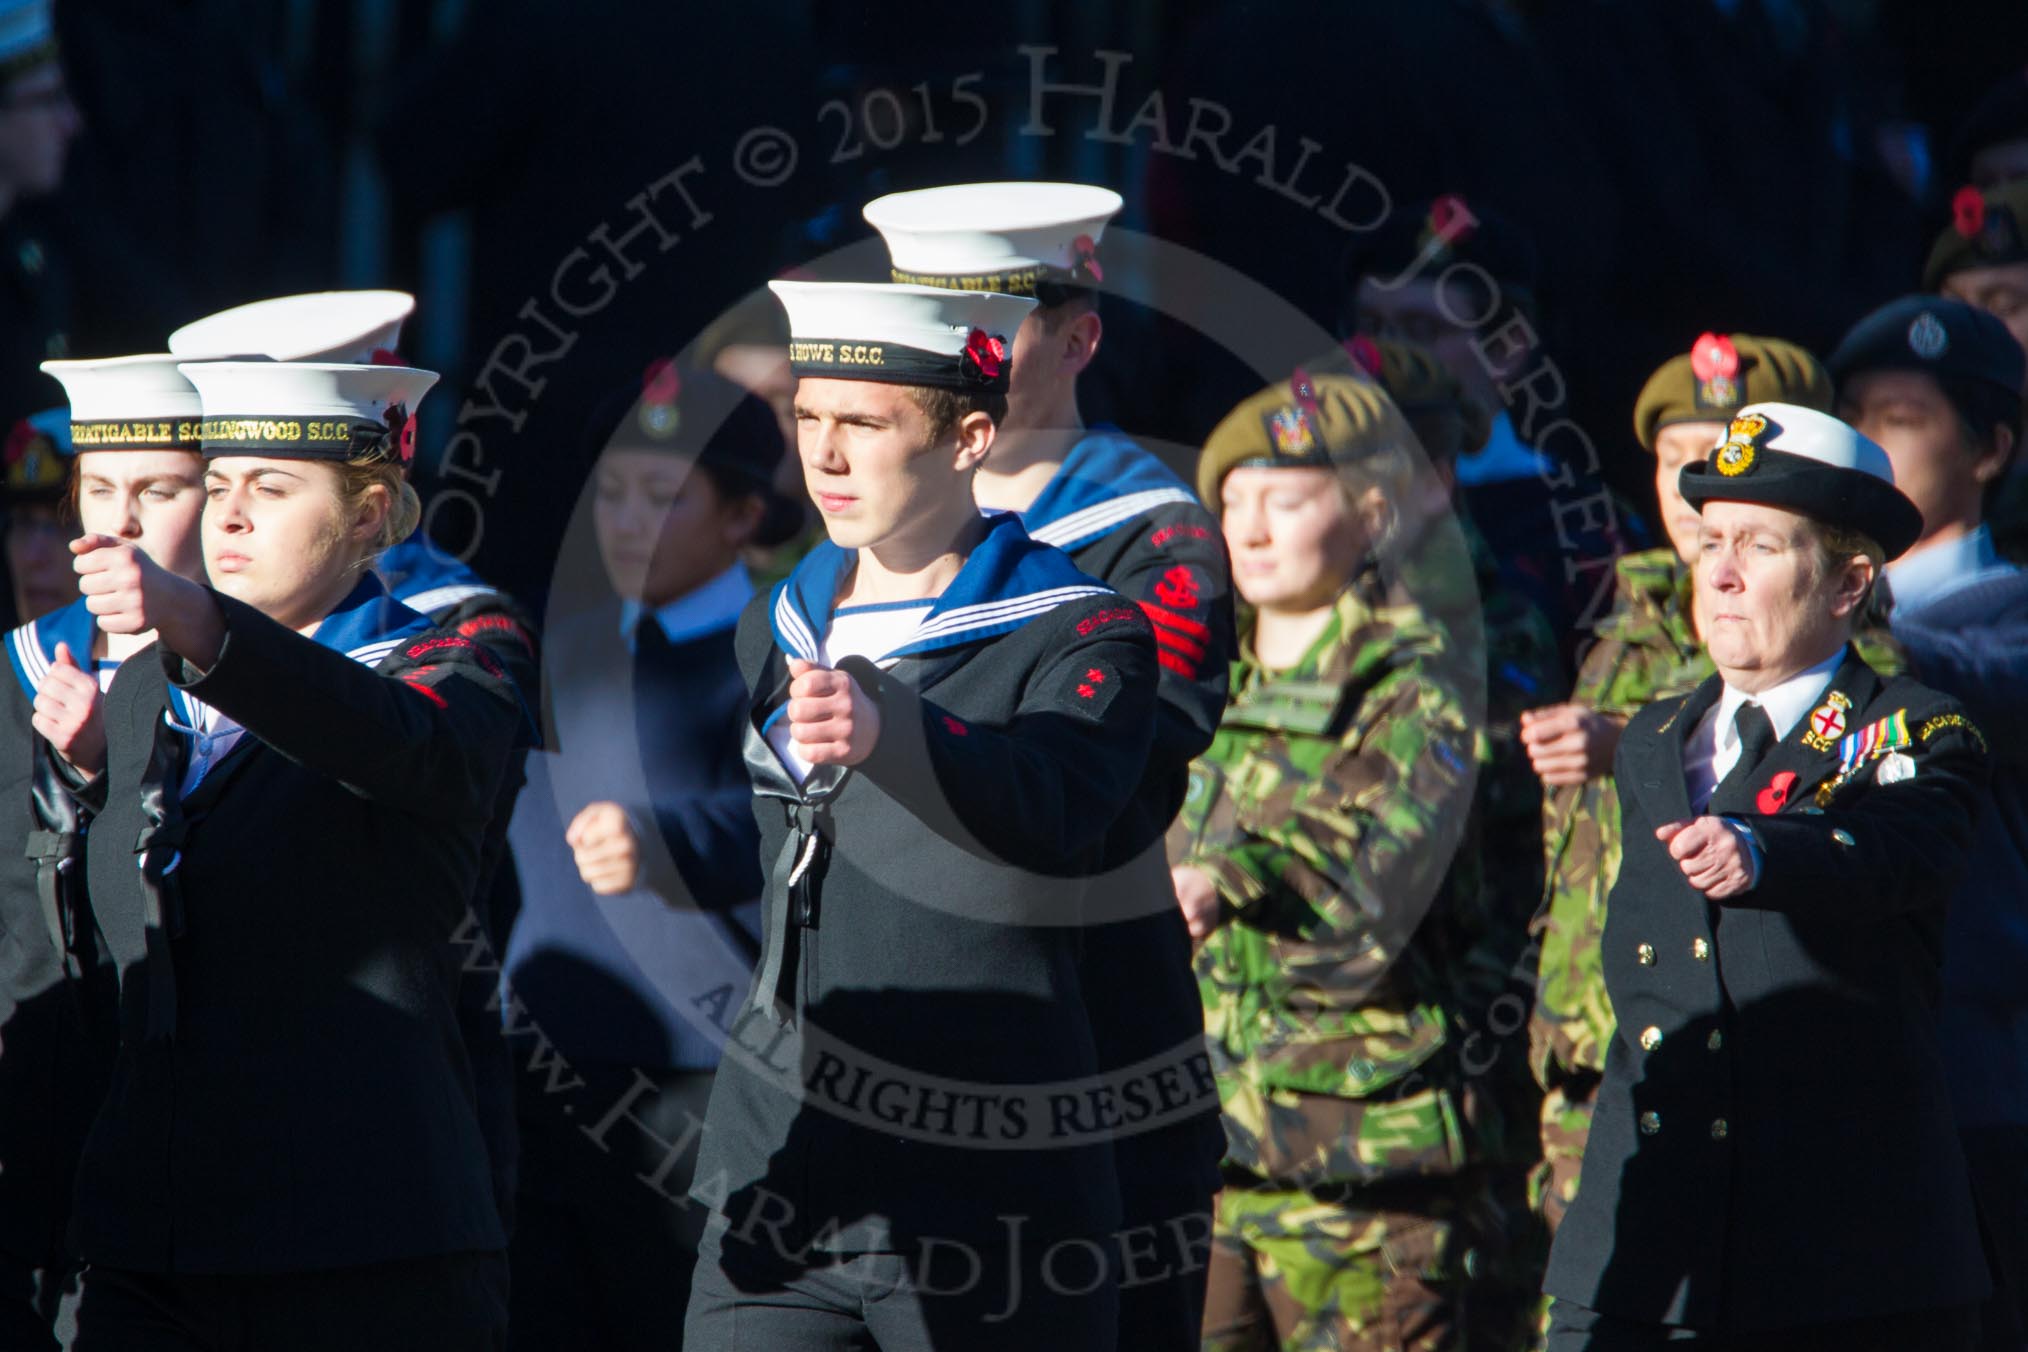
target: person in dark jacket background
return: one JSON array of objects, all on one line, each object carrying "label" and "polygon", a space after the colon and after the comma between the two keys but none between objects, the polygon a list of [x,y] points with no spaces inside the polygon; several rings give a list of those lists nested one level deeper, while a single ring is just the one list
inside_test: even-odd
[{"label": "person in dark jacket background", "polygon": [[2028,1317],[2028,722],[2028,569],[2000,559],[1985,514],[2018,448],[2023,350],[1997,318],[1957,300],[1913,295],[1882,307],[1857,324],[1831,357],[1842,415],[1886,450],[1897,479],[1922,512],[1923,533],[1907,554],[1886,569],[1893,595],[1892,632],[1906,647],[1917,678],[1959,699],[1988,738],[1993,762],[1991,801],[1972,844],[1967,876],[1952,898],[1945,935],[1939,1030],[1956,1115],[1989,1243],[1997,1290],[1983,1311],[1985,1349],[2019,1349]]},{"label": "person in dark jacket background", "polygon": [[506,945],[504,999],[512,1028],[530,1021],[571,1072],[552,1081],[546,1064],[532,1067],[519,1084],[523,1155],[512,1259],[513,1347],[521,1349],[678,1347],[704,1209],[683,1201],[722,1040],[758,950],[759,840],[739,733],[747,698],[733,652],[734,627],[754,588],[739,557],[746,545],[775,545],[795,533],[801,512],[770,486],[785,444],[767,405],[719,376],[657,363],[642,387],[611,396],[591,422],[598,453],[588,516],[569,541],[595,540],[598,567],[570,552],[552,593],[546,668],[548,749],[533,756],[511,831],[522,901]]}]

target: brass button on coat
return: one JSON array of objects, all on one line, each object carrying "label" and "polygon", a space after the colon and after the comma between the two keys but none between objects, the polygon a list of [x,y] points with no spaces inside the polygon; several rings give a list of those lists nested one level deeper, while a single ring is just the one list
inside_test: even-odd
[{"label": "brass button on coat", "polygon": [[1722,1032],[1714,1029],[1706,1040],[1708,1049],[1715,1052],[1722,1048],[1724,1040]]},{"label": "brass button on coat", "polygon": [[1639,964],[1643,966],[1654,966],[1656,961],[1656,950],[1651,944],[1643,943],[1637,947],[1636,957]]},{"label": "brass button on coat", "polygon": [[1646,1135],[1654,1135],[1660,1132],[1661,1126],[1661,1121],[1659,1113],[1652,1111],[1642,1113],[1639,1119],[1639,1130]]},{"label": "brass button on coat", "polygon": [[1720,1117],[1712,1122],[1710,1130],[1711,1137],[1715,1140],[1724,1140],[1728,1135],[1728,1122]]},{"label": "brass button on coat", "polygon": [[1711,950],[1708,941],[1700,937],[1694,940],[1691,949],[1693,957],[1700,962],[1709,960]]},{"label": "brass button on coat", "polygon": [[1639,1037],[1639,1042],[1644,1051],[1653,1053],[1662,1045],[1663,1035],[1660,1029],[1654,1026],[1650,1026],[1643,1030]]}]

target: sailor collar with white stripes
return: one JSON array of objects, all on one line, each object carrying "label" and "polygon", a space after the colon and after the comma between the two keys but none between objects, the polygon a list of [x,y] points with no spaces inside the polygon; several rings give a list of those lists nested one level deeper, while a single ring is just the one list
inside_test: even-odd
[{"label": "sailor collar with white stripes", "polygon": [[385,551],[376,560],[375,569],[384,578],[389,592],[406,607],[428,616],[448,609],[476,597],[496,594],[496,589],[485,583],[459,560],[440,553],[433,543],[417,534]]},{"label": "sailor collar with white stripes", "polygon": [[1030,537],[1070,552],[1100,538],[1153,508],[1172,503],[1196,503],[1196,494],[1159,459],[1118,431],[1099,427],[1074,444],[1061,467],[1021,517]]},{"label": "sailor collar with white stripes", "polygon": [[[1014,513],[989,516],[987,533],[908,638],[880,659],[889,662],[1008,633],[1060,605],[1085,597],[1110,595],[1111,590],[1078,570],[1064,553],[1031,539]],[[774,591],[769,611],[775,642],[786,654],[808,661],[820,661],[821,638],[829,629],[839,587],[856,561],[856,554],[827,541],[820,543]]]},{"label": "sailor collar with white stripes", "polygon": [[[435,627],[427,617],[393,598],[376,574],[366,573],[338,607],[325,617],[310,638],[319,645],[342,654],[368,668],[375,668],[406,641]],[[208,709],[180,688],[171,686],[172,721],[180,722],[186,731],[210,726]]]},{"label": "sailor collar with white stripes", "polygon": [[75,662],[82,667],[89,666],[97,633],[96,618],[88,611],[85,598],[81,597],[70,604],[18,627],[7,635],[8,658],[25,693],[32,700],[54,664],[57,644],[66,643]]}]

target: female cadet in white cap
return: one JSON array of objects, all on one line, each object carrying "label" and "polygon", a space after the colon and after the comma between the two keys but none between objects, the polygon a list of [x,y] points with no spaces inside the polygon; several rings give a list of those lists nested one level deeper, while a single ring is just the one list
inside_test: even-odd
[{"label": "female cadet in white cap", "polygon": [[1937,1046],[1935,1019],[1946,899],[1964,862],[1989,771],[1984,737],[1957,703],[1904,677],[1881,678],[1849,643],[1882,563],[1907,551],[1923,526],[1879,446],[1828,414],[1783,403],[1742,408],[1709,458],[1681,471],[1681,493],[1702,517],[1693,574],[1703,635],[1716,672],[1690,694],[1653,702],[1631,719],[1616,754],[1624,849],[1602,940],[1605,982],[1617,1019],[1582,1164],[1583,1184],[1557,1230],[1544,1289],[1552,1296],[1550,1351],[1709,1347],[1738,1352],[1970,1349],[1990,1282]]},{"label": "female cadet in white cap", "polygon": [[[47,1325],[74,1265],[63,1244],[78,1152],[109,1075],[116,1032],[113,976],[97,939],[84,887],[83,849],[105,746],[100,697],[120,659],[151,641],[153,636],[100,633],[84,597],[10,631],[4,639],[14,680],[5,683],[0,736],[10,774],[0,786],[1,837],[28,845],[0,851],[0,927],[21,957],[0,982],[6,1014],[0,1049],[0,1264],[33,1272],[33,1281],[10,1276],[0,1314],[0,1345],[53,1348]],[[198,395],[168,355],[43,364],[69,395],[69,489],[82,529],[130,542],[182,577],[203,578],[197,527],[203,504],[201,459],[196,450]]]},{"label": "female cadet in white cap", "polygon": [[157,661],[127,663],[107,696],[107,803],[87,843],[97,915],[122,977],[120,1060],[80,1165],[73,1232],[86,1263],[78,1349],[497,1349],[504,1335],[502,1234],[455,1017],[447,935],[463,915],[501,767],[526,713],[491,654],[389,599],[368,564],[414,525],[419,505],[404,476],[413,453],[413,408],[436,376],[394,366],[211,362],[183,366],[204,399],[205,560],[216,591],[180,579],[110,536],[78,541],[81,587],[107,633],[157,631]]},{"label": "female cadet in white cap", "polygon": [[[1109,1141],[1126,1095],[1100,1084],[1077,974],[1078,934],[1107,830],[1137,785],[1152,736],[1156,657],[1143,613],[1026,534],[1013,514],[981,515],[971,487],[1005,405],[1007,342],[1031,304],[1013,297],[902,286],[773,282],[790,320],[800,459],[830,537],[743,617],[734,645],[753,703],[743,730],[762,836],[765,941],[754,991],[736,1015],[710,1103],[692,1196],[711,1207],[685,1330],[693,1347],[1112,1350],[1118,1197]],[[1155,1115],[1144,1093],[1134,1120]]]}]

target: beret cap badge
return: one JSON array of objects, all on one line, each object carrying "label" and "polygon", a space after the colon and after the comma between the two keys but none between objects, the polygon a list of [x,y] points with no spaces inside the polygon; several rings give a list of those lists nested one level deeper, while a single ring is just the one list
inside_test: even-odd
[{"label": "beret cap badge", "polygon": [[1915,355],[1926,360],[1933,360],[1943,355],[1949,347],[1949,338],[1944,326],[1934,313],[1926,310],[1910,322],[1907,334],[1908,347]]},{"label": "beret cap badge", "polygon": [[1721,409],[1736,407],[1740,401],[1737,379],[1741,368],[1740,354],[1730,338],[1724,335],[1707,332],[1699,337],[1691,351],[1692,374],[1698,382],[1696,403],[1704,408]]},{"label": "beret cap badge", "polygon": [[1729,478],[1734,478],[1751,472],[1758,460],[1756,441],[1768,431],[1770,424],[1761,414],[1748,414],[1734,419],[1729,426],[1727,438],[1713,457],[1713,464],[1719,474]]}]

